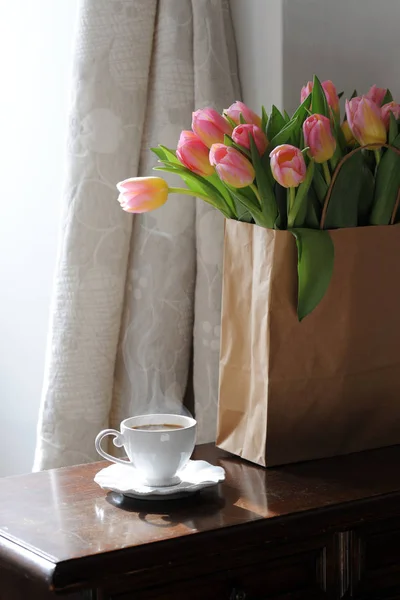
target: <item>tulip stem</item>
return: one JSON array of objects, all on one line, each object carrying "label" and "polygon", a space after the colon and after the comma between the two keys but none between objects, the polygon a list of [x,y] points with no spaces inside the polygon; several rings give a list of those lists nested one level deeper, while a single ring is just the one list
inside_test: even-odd
[{"label": "tulip stem", "polygon": [[375,149],[374,152],[376,160],[376,167],[378,167],[380,163],[381,157],[381,150],[379,149]]},{"label": "tulip stem", "polygon": [[182,188],[169,187],[168,190],[169,193],[175,193],[179,194],[188,195],[192,197],[196,197],[200,199],[204,200],[208,202],[210,201],[210,198],[204,194],[204,195],[198,193],[188,189]]},{"label": "tulip stem", "polygon": [[327,185],[329,186],[331,182],[331,176],[329,168],[327,161],[326,161],[322,163],[323,169],[324,174]]},{"label": "tulip stem", "polygon": [[257,187],[253,184],[250,184],[249,188],[250,187],[254,193],[259,203],[261,208],[262,208],[262,203],[261,198],[258,191]]},{"label": "tulip stem", "polygon": [[296,191],[296,188],[294,187],[290,187],[289,190],[289,214],[292,210],[295,202]]}]

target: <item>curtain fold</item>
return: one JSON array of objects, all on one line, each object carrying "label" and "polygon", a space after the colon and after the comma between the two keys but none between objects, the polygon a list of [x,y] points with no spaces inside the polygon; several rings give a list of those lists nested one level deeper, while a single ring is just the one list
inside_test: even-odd
[{"label": "curtain fold", "polygon": [[149,175],[157,160],[148,148],[161,143],[175,148],[181,129],[190,128],[192,109],[211,104],[221,111],[239,96],[235,58],[235,48],[228,4],[225,0],[86,0],[82,3],[75,53],[72,108],[69,129],[69,161],[65,196],[66,208],[56,279],[34,470],[97,460],[93,440],[100,428],[117,426],[126,416],[155,411],[180,411],[186,388],[192,349],[194,354],[194,379],[195,409],[199,424],[199,442],[214,439],[217,395],[223,223],[221,215],[202,202],[172,195],[160,210],[134,217],[121,212],[114,183],[129,176]]}]

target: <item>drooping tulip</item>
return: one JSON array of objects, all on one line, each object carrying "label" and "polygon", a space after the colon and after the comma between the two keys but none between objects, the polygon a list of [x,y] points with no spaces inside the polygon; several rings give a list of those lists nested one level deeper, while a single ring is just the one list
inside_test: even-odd
[{"label": "drooping tulip", "polygon": [[385,126],[381,115],[381,111],[377,104],[369,98],[364,97],[356,97],[351,100],[346,100],[346,113],[349,126],[354,138],[359,142],[361,146],[378,145],[385,144],[387,135]]},{"label": "drooping tulip", "polygon": [[116,185],[120,193],[118,200],[123,210],[132,213],[142,213],[151,211],[157,209],[167,201],[169,188],[165,180],[159,177],[139,177],[123,180]]},{"label": "drooping tulip", "polygon": [[316,163],[322,163],[332,158],[336,148],[336,141],[332,134],[330,121],[327,117],[317,114],[313,114],[306,119],[303,124],[303,130],[305,145],[309,147],[309,155],[314,159]]},{"label": "drooping tulip", "polygon": [[233,130],[232,137],[233,141],[247,149],[251,149],[250,141],[250,137],[253,137],[255,144],[260,155],[264,154],[267,148],[268,142],[267,138],[263,131],[256,125],[250,124],[243,124],[238,126]]},{"label": "drooping tulip", "polygon": [[347,120],[345,120],[341,125],[341,129],[343,133],[346,143],[347,146],[352,146],[354,145],[356,141],[351,131]]},{"label": "drooping tulip", "polygon": [[255,171],[250,161],[240,152],[234,148],[218,143],[212,146],[210,152],[210,162],[215,168],[221,180],[231,186],[237,188],[247,187],[253,183],[255,176]]},{"label": "drooping tulip", "polygon": [[194,112],[192,116],[192,128],[195,133],[205,145],[209,148],[215,143],[222,143],[224,139],[225,134],[230,135],[233,129],[226,119],[222,116],[213,108],[204,108]]},{"label": "drooping tulip", "polygon": [[390,113],[393,113],[394,117],[399,120],[400,116],[400,104],[397,103],[393,101],[382,106],[381,111],[381,115],[386,128],[388,131],[390,120]]},{"label": "drooping tulip", "polygon": [[[340,111],[339,104],[339,99],[336,88],[331,80],[327,80],[321,83],[323,90],[324,90],[327,101],[328,104],[336,115],[338,115]],[[310,80],[301,90],[301,101],[302,103],[313,90],[313,84]]]},{"label": "drooping tulip", "polygon": [[240,114],[242,114],[246,124],[252,124],[257,126],[261,129],[261,118],[245,104],[239,101],[237,101],[224,111],[228,117],[232,120],[237,124],[240,124]]},{"label": "drooping tulip", "polygon": [[370,89],[366,95],[365,96],[377,104],[380,108],[381,106],[387,91],[387,89],[378,87],[374,84]]},{"label": "drooping tulip", "polygon": [[214,170],[209,161],[209,150],[196,134],[191,131],[185,130],[181,132],[177,148],[177,156],[181,163],[193,172],[201,176],[208,176],[212,174]]},{"label": "drooping tulip", "polygon": [[304,180],[306,176],[306,166],[303,155],[299,149],[289,144],[284,144],[276,147],[270,154],[272,175],[279,184],[286,188],[291,188],[299,186]]}]

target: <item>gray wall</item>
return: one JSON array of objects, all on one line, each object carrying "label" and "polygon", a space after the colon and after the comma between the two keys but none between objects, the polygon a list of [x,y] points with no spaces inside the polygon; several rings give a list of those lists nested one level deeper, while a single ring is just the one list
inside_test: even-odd
[{"label": "gray wall", "polygon": [[395,97],[400,100],[400,63],[399,59],[400,39],[400,0],[231,0],[239,56],[239,65],[245,100],[257,110],[262,102],[269,108],[272,101],[292,112],[298,103],[300,87],[316,73],[322,79],[332,79],[340,90],[350,96],[355,86],[360,94],[364,92],[374,83],[382,87],[389,86]]}]

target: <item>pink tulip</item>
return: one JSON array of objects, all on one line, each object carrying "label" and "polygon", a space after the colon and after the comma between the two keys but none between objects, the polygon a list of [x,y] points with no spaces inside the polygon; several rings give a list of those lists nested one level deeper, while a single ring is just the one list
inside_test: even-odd
[{"label": "pink tulip", "polygon": [[312,93],[313,85],[313,84],[310,80],[306,85],[302,87],[301,92],[301,103],[303,103],[306,98]]},{"label": "pink tulip", "polygon": [[132,213],[142,213],[151,211],[157,209],[167,201],[169,188],[165,180],[158,177],[139,177],[127,179],[117,184],[117,188],[120,193],[118,200],[123,210]]},{"label": "pink tulip", "polygon": [[386,94],[387,90],[383,88],[379,88],[375,85],[373,85],[365,96],[374,102],[380,107]]},{"label": "pink tulip", "polygon": [[253,137],[255,144],[260,155],[264,154],[267,148],[268,142],[266,135],[264,133],[258,126],[250,124],[242,124],[244,125],[239,125],[233,130],[232,137],[233,141],[247,149],[251,149],[250,141],[250,137]]},{"label": "pink tulip", "polygon": [[354,137],[361,146],[380,145],[386,143],[386,129],[381,115],[381,111],[375,102],[364,96],[362,97],[356,97],[349,101],[346,99],[346,113],[349,126]]},{"label": "pink tulip", "polygon": [[212,146],[210,152],[210,162],[215,168],[221,180],[232,187],[238,188],[247,187],[254,181],[255,175],[254,169],[250,161],[240,152],[234,148],[218,143]]},{"label": "pink tulip", "polygon": [[303,182],[306,176],[306,166],[303,155],[299,149],[289,144],[284,144],[276,147],[270,154],[272,175],[279,184],[286,188],[291,188],[299,186],[299,184]]},{"label": "pink tulip", "polygon": [[336,88],[332,81],[326,80],[321,84],[326,96],[327,102],[335,114],[338,115],[340,111],[339,103],[339,99]]},{"label": "pink tulip", "polygon": [[317,114],[313,114],[304,121],[303,130],[305,146],[309,146],[309,155],[314,159],[316,163],[322,163],[332,158],[336,148],[336,141],[332,134],[330,121],[327,117]]},{"label": "pink tulip", "polygon": [[177,148],[177,156],[181,163],[193,172],[201,176],[209,176],[214,172],[214,168],[210,165],[209,158],[209,150],[203,143],[197,135],[191,131],[184,131],[181,132]]},{"label": "pink tulip", "polygon": [[237,101],[224,111],[228,117],[232,120],[237,124],[240,124],[240,114],[242,114],[246,124],[253,124],[260,128],[261,128],[261,118],[246,105],[243,102]]},{"label": "pink tulip", "polygon": [[381,111],[381,115],[386,128],[386,130],[388,130],[390,121],[390,113],[393,113],[394,117],[399,120],[400,116],[400,104],[397,103],[393,101],[382,106]]},{"label": "pink tulip", "polygon": [[347,120],[346,120],[342,122],[341,128],[342,132],[345,138],[346,144],[346,145],[351,146],[353,146],[356,142],[353,135],[351,131]]},{"label": "pink tulip", "polygon": [[[326,80],[321,84],[325,94],[328,104],[336,115],[338,115],[340,111],[339,102],[339,98],[337,93],[336,88],[332,81]],[[310,81],[301,89],[301,102],[303,102],[312,91],[313,87],[313,83]]]},{"label": "pink tulip", "polygon": [[215,143],[223,142],[225,134],[230,135],[232,132],[232,128],[228,121],[215,110],[211,108],[204,108],[194,112],[192,116],[192,128],[193,130],[204,144],[209,148]]}]

